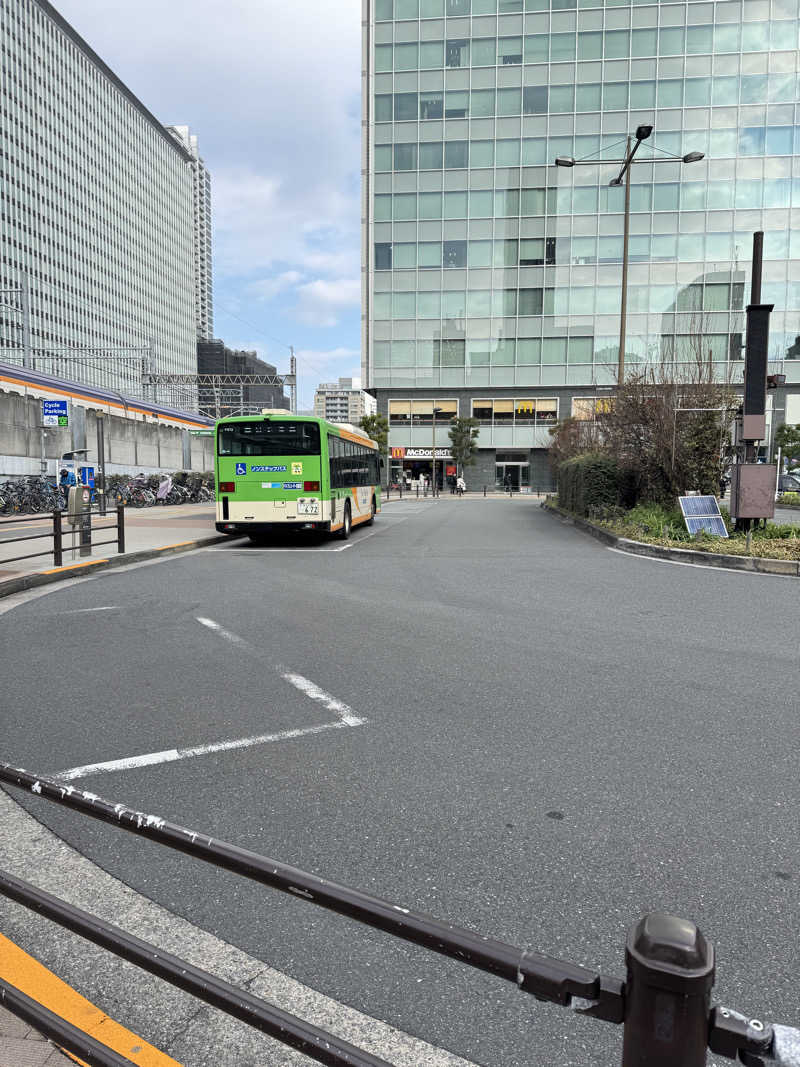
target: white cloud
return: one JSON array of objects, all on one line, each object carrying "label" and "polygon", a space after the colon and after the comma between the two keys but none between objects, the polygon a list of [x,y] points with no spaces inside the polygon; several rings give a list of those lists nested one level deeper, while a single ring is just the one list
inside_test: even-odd
[{"label": "white cloud", "polygon": [[[360,136],[361,0],[305,0],[301,6],[277,0],[141,0],[135,5],[99,0],[55,0],[62,14],[163,123],[190,124],[211,173],[215,284],[221,300],[251,320],[255,296],[261,299],[264,333],[300,337],[300,325],[329,328],[343,321],[339,313],[354,305],[360,258]],[[293,318],[297,333],[263,318],[263,314]],[[354,342],[352,320],[345,344]]]},{"label": "white cloud", "polygon": [[335,326],[339,320],[339,314],[345,308],[359,306],[361,298],[361,281],[357,279],[336,279],[330,280],[318,279],[298,287],[298,313],[301,320],[317,326]]}]

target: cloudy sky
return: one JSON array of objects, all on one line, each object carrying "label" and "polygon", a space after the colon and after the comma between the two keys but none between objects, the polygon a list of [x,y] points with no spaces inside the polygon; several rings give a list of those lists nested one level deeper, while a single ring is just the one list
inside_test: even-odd
[{"label": "cloudy sky", "polygon": [[360,147],[360,0],[225,0],[54,0],[56,8],[163,123],[189,125],[200,140],[200,152],[211,172],[214,221],[215,333],[231,347],[253,349],[283,370],[288,370],[288,344],[294,344],[299,359],[300,407],[310,407],[318,381],[360,373],[359,189]]}]

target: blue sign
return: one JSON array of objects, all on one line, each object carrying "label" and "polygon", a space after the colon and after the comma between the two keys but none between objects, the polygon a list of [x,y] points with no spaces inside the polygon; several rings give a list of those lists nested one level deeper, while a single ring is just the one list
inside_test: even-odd
[{"label": "blue sign", "polygon": [[252,473],[260,473],[283,472],[287,471],[287,467],[284,465],[280,466],[270,465],[251,465],[250,469]]},{"label": "blue sign", "polygon": [[282,483],[278,482],[262,482],[262,488],[273,489],[278,489],[282,488]]},{"label": "blue sign", "polygon": [[235,474],[238,475],[246,475],[246,463],[236,463],[236,467]]},{"label": "blue sign", "polygon": [[299,482],[284,482],[282,487],[286,490],[299,490],[303,488],[303,483]]},{"label": "blue sign", "polygon": [[42,400],[42,414],[45,416],[66,416],[68,413],[68,402],[65,400]]},{"label": "blue sign", "polygon": [[80,476],[81,484],[90,488],[95,489],[95,467],[83,466],[80,469]]}]

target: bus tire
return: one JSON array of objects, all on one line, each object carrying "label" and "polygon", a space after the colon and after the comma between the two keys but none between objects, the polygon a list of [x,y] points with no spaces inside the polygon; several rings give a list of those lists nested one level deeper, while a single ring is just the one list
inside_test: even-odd
[{"label": "bus tire", "polygon": [[370,518],[366,521],[365,525],[369,526],[373,525],[375,520],[377,509],[376,499],[374,495],[373,495],[371,503],[371,509]]},{"label": "bus tire", "polygon": [[349,539],[351,533],[352,525],[350,501],[346,501],[344,506],[343,517],[343,524],[339,532],[339,538],[345,541]]}]

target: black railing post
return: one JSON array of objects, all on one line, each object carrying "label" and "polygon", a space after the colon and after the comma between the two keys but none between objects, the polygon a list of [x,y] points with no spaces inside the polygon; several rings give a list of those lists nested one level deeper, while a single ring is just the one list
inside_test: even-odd
[{"label": "black railing post", "polygon": [[487,495],[487,487],[485,484],[483,487],[483,493],[484,499]]},{"label": "black railing post", "polygon": [[53,545],[54,567],[61,567],[63,563],[62,517],[59,508],[53,511]]},{"label": "black railing post", "polygon": [[622,1067],[702,1067],[706,1064],[709,1033],[710,996],[714,980],[714,948],[693,923],[664,913],[652,913],[641,920],[629,935],[626,948],[627,975],[625,1001],[624,1039]]},{"label": "black railing post", "polygon": [[90,556],[92,549],[92,519],[91,504],[90,504],[86,511],[81,513],[79,525],[79,553],[81,557]]},{"label": "black railing post", "polygon": [[125,552],[125,534],[124,517],[125,507],[123,502],[120,502],[117,507],[117,547],[120,554]]}]

